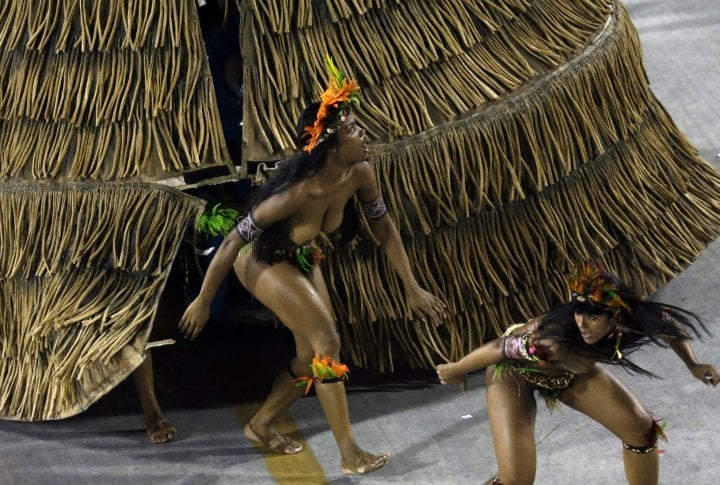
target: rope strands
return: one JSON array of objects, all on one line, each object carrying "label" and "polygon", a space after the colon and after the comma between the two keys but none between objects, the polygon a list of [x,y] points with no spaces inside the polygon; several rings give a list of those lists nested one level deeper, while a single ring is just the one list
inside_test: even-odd
[{"label": "rope strands", "polygon": [[[583,3],[552,0],[494,2],[437,0],[432,2],[413,0],[406,2],[384,3],[382,8],[369,9],[364,14],[345,17],[332,16],[317,3],[312,24],[279,34],[270,8],[263,7],[267,0],[254,0],[244,4],[246,10],[243,43],[245,62],[246,114],[261,113],[263,123],[248,123],[246,157],[251,160],[273,159],[287,154],[294,149],[293,136],[295,119],[314,93],[309,87],[322,84],[324,78],[321,57],[325,52],[332,52],[339,64],[345,66],[349,76],[358,79],[363,87],[364,101],[358,116],[371,137],[378,141],[416,134],[473,111],[517,89],[540,72],[557,67],[575,52],[583,49],[591,35],[601,29],[610,11],[610,0]],[[373,52],[373,62],[366,61],[366,52]]]},{"label": "rope strands", "polygon": [[194,0],[170,1],[166,0],[102,2],[83,0],[32,0],[25,2],[7,2],[0,11],[0,103],[0,178],[72,181],[77,179],[156,181],[177,177],[188,171],[225,165],[228,175],[215,177],[212,182],[236,178],[225,143]]},{"label": "rope strands", "polygon": [[32,420],[64,418],[81,412],[130,374],[143,360],[158,301],[187,223],[200,215],[202,201],[175,191],[147,184],[82,182],[55,184],[25,182],[0,184],[0,305],[0,416],[9,419]]},{"label": "rope strands", "polygon": [[370,157],[392,218],[400,229],[419,283],[445,300],[451,319],[439,328],[416,321],[405,304],[402,285],[370,233],[348,247],[335,247],[327,241],[325,274],[340,323],[344,352],[356,365],[390,371],[398,359],[420,368],[460,357],[484,341],[500,334],[510,324],[540,314],[567,296],[564,275],[578,262],[598,258],[633,286],[648,294],[684,268],[720,233],[720,174],[697,154],[649,90],[637,34],[623,5],[611,0],[464,1],[302,1],[294,11],[288,3],[274,9],[269,1],[247,1],[242,45],[246,56],[246,155],[251,159],[278,159],[292,150],[292,124],[322,78],[320,56],[329,51],[350,76],[361,80],[364,98],[358,117],[371,139]]}]

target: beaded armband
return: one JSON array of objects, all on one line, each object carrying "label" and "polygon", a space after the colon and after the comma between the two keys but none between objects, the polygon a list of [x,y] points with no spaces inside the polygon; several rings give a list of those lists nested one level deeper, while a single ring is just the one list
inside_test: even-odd
[{"label": "beaded armband", "polygon": [[363,211],[368,218],[372,220],[379,219],[387,213],[387,208],[384,202],[382,195],[379,195],[377,199],[373,202],[367,203],[361,202]]},{"label": "beaded armband", "polygon": [[505,338],[503,342],[503,354],[507,359],[535,361],[539,360],[537,356],[532,355],[532,351],[530,348],[530,332],[525,332],[520,335],[511,335]]},{"label": "beaded armband", "polygon": [[245,241],[250,242],[254,241],[264,230],[261,226],[256,223],[253,217],[251,212],[249,212],[245,217],[241,219],[236,227],[238,233]]}]

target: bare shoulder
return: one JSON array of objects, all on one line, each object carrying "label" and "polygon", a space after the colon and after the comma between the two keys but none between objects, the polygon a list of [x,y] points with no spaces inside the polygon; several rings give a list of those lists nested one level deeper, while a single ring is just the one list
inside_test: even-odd
[{"label": "bare shoulder", "polygon": [[525,323],[517,323],[508,328],[512,335],[520,335],[528,332],[532,333],[536,331],[539,323],[539,318],[531,318]]},{"label": "bare shoulder", "polygon": [[297,212],[303,205],[307,201],[308,195],[302,183],[293,186],[285,190],[272,195],[258,204],[252,211],[256,222],[265,228],[278,221],[291,216]]},{"label": "bare shoulder", "polygon": [[380,193],[378,187],[377,181],[374,170],[367,160],[353,165],[352,170],[352,178],[355,184],[357,193],[362,201],[371,201],[377,198]]},{"label": "bare shoulder", "polygon": [[537,330],[542,318],[542,316],[537,316],[529,319],[526,323],[524,327],[527,331],[535,332]]},{"label": "bare shoulder", "polygon": [[358,184],[369,183],[375,185],[376,183],[376,179],[374,170],[367,160],[362,162],[359,162],[353,165],[351,169],[352,171],[352,177]]}]

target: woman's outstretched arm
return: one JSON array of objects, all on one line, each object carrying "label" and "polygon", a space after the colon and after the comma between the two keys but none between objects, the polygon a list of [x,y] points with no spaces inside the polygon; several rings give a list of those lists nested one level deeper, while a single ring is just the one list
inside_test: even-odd
[{"label": "woman's outstretched arm", "polygon": [[686,365],[693,376],[707,385],[717,386],[720,381],[720,375],[715,367],[709,364],[699,363],[692,347],[690,340],[680,339],[674,339],[668,338],[664,340],[670,347]]},{"label": "woman's outstretched arm", "polygon": [[[436,370],[442,384],[459,384],[465,392],[465,374],[482,369],[496,364],[509,357],[515,357],[520,358],[520,356],[506,355],[506,340],[508,337],[502,337],[486,343],[471,352],[458,361],[436,366]],[[510,340],[516,342],[521,341],[523,333],[534,331],[538,324],[538,318],[534,318],[523,324],[518,324],[511,327],[512,332],[509,336]]]},{"label": "woman's outstretched arm", "polygon": [[[397,228],[387,212],[382,212],[379,216],[374,218],[368,217],[371,227],[388,259],[403,283],[409,305],[412,311],[421,318],[428,318],[437,326],[442,324],[446,316],[445,305],[441,300],[424,289],[419,285],[413,273],[408,257]],[[361,203],[374,202],[381,196],[373,170],[367,162],[358,167],[360,184],[358,191]]]},{"label": "woman's outstretched arm", "polygon": [[465,356],[459,361],[446,364],[440,364],[436,368],[439,377],[442,384],[463,384],[466,374],[498,363],[505,358],[503,351],[503,337],[489,342],[477,348]]},{"label": "woman's outstretched arm", "polygon": [[424,319],[429,317],[433,324],[437,326],[442,324],[446,316],[444,303],[419,285],[412,271],[409,260],[398,231],[389,216],[385,214],[382,218],[372,221],[371,225],[375,234],[380,242],[382,248],[391,264],[403,283],[409,306],[415,314]]},{"label": "woman's outstretched arm", "polygon": [[202,283],[198,296],[192,301],[183,314],[178,326],[186,338],[194,340],[207,323],[210,313],[210,305],[221,282],[229,271],[238,255],[240,248],[247,243],[234,228],[224,239],[211,261]]}]

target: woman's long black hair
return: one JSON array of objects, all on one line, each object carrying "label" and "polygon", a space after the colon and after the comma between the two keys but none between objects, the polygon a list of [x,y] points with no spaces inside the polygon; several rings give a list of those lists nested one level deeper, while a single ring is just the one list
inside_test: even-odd
[{"label": "woman's long black hair", "polygon": [[700,338],[700,328],[707,333],[707,329],[701,319],[694,313],[670,304],[642,300],[637,293],[614,275],[603,273],[603,277],[615,290],[629,308],[621,308],[617,316],[621,332],[619,348],[623,354],[622,358],[614,359],[616,345],[617,329],[610,332],[607,337],[592,345],[585,343],[574,319],[574,314],[609,315],[612,319],[613,313],[611,309],[596,304],[587,298],[582,301],[573,297],[571,301],[554,308],[541,318],[537,331],[541,338],[548,338],[562,344],[570,351],[578,355],[591,358],[598,361],[623,366],[627,371],[655,377],[655,375],[627,359],[626,355],[631,353],[643,345],[651,342],[663,347],[667,347],[666,339],[689,340],[694,336]]},{"label": "woman's long black hair", "polygon": [[[337,131],[316,146],[310,153],[302,151],[298,154],[280,163],[267,181],[253,192],[246,205],[245,216],[254,207],[271,196],[285,191],[304,180],[314,176],[325,165],[329,150],[337,145]],[[257,259],[272,263],[276,262],[283,258],[282,254],[277,254],[277,249],[287,249],[291,244],[287,235],[286,221],[279,221],[263,231],[256,241],[254,248],[254,254]],[[352,198],[346,205],[344,211],[343,221],[339,231],[341,244],[350,243],[358,233],[359,221]],[[320,103],[316,102],[311,104],[304,109],[299,118],[296,128],[296,140],[299,149],[305,145],[305,128],[315,122]],[[335,116],[334,108],[330,107],[330,117]]]}]

